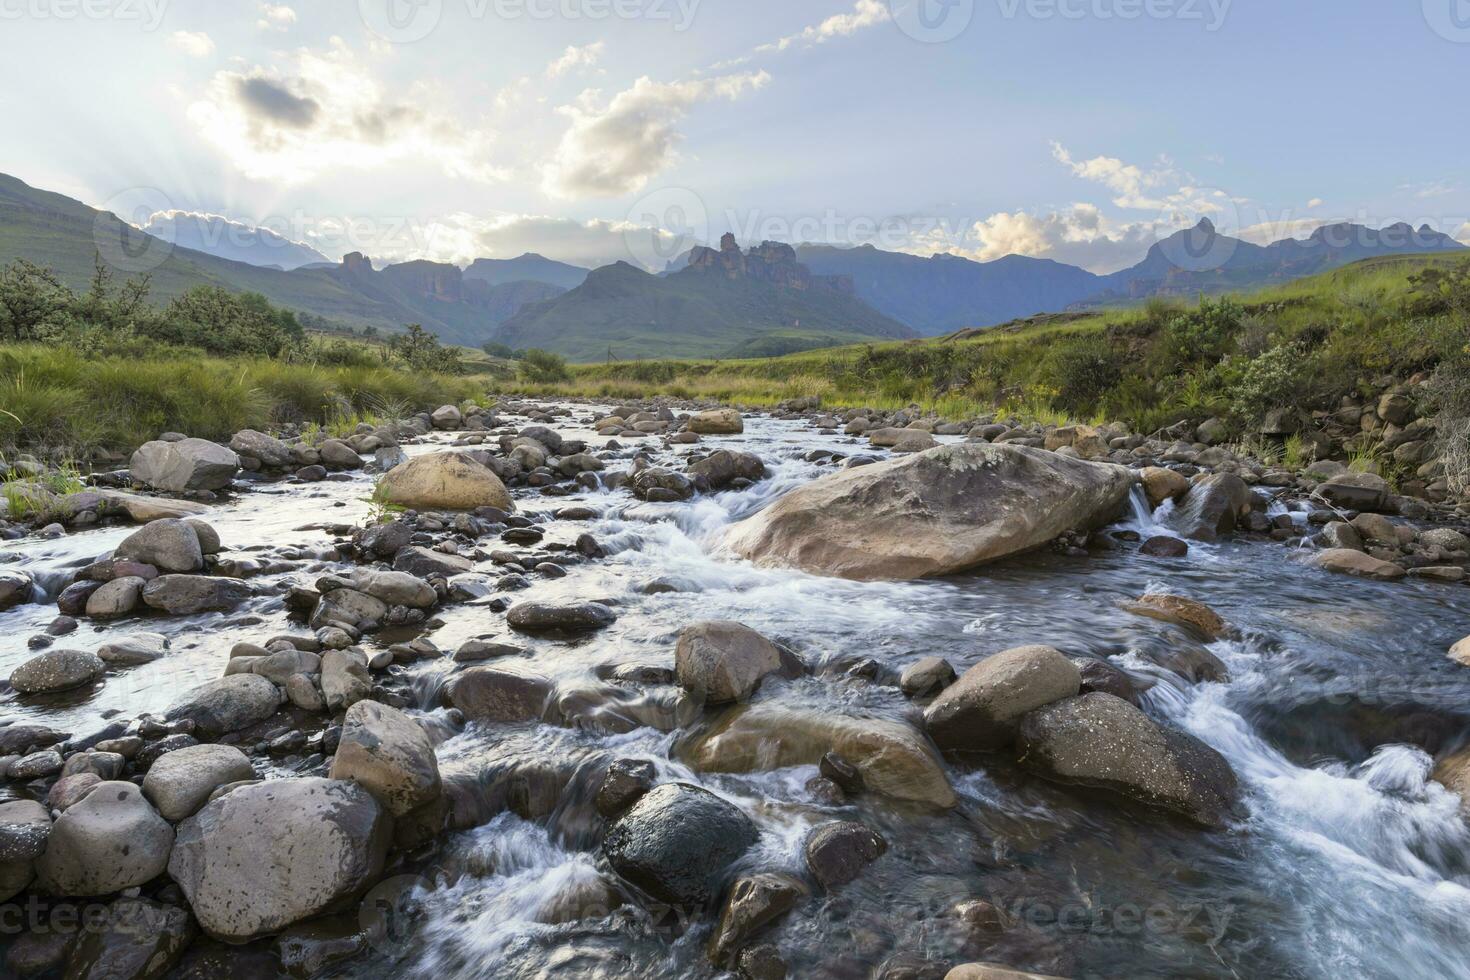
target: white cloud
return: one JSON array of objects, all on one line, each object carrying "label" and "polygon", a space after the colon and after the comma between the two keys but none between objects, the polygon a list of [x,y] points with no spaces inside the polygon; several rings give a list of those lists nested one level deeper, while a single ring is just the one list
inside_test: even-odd
[{"label": "white cloud", "polygon": [[1160,226],[1152,221],[1118,223],[1109,219],[1094,204],[1078,203],[1066,209],[1041,215],[1021,211],[996,213],[974,224],[970,230],[973,247],[957,246],[943,250],[982,261],[989,261],[1013,254],[1049,259],[1079,266],[1095,272],[1111,272],[1137,262],[1160,235]]},{"label": "white cloud", "polygon": [[1323,199],[1314,197],[1308,201],[1307,206],[1308,209],[1314,209],[1321,206],[1324,202]]},{"label": "white cloud", "polygon": [[490,151],[496,134],[424,108],[444,101],[441,93],[420,84],[390,95],[338,38],[323,52],[303,48],[282,57],[285,65],[217,72],[202,97],[189,106],[188,115],[201,134],[251,178],[301,182],[340,168],[375,169],[399,160],[419,160],[438,165],[448,176],[486,181],[504,179],[508,174],[492,162]]},{"label": "white cloud", "polygon": [[550,162],[543,167],[543,189],[558,197],[618,196],[638,191],[675,160],[680,136],[677,126],[695,104],[718,99],[734,100],[769,83],[771,77],[764,71],[669,83],[656,82],[645,76],[604,104],[595,89],[583,93],[576,102],[556,110],[571,121]]},{"label": "white cloud", "polygon": [[568,46],[563,54],[548,65],[546,73],[549,78],[556,78],[580,68],[590,68],[597,64],[605,48],[605,42],[599,41],[583,46]]},{"label": "white cloud", "polygon": [[1424,200],[1454,194],[1458,189],[1457,182],[1449,180],[1434,180],[1400,185],[1399,190],[1410,193],[1417,199]]},{"label": "white cloud", "polygon": [[297,22],[297,15],[295,10],[289,6],[283,4],[261,3],[259,7],[260,18],[257,23],[257,27],[262,30],[271,30],[284,32]]},{"label": "white cloud", "polygon": [[857,0],[852,12],[834,15],[815,25],[809,26],[797,33],[760,46],[756,50],[762,53],[782,51],[796,44],[820,44],[836,38],[849,37],[863,29],[890,21],[891,15],[888,4],[879,0]]},{"label": "white cloud", "polygon": [[634,261],[639,241],[647,242],[652,234],[673,239],[673,235],[660,229],[649,229],[624,221],[593,219],[584,221],[543,215],[507,214],[488,216],[457,213],[437,218],[417,231],[401,252],[380,244],[372,256],[389,262],[420,258],[465,265],[477,258],[510,258],[528,252],[591,269],[618,261]]},{"label": "white cloud", "polygon": [[215,51],[215,43],[207,33],[201,32],[193,32],[180,30],[170,34],[169,43],[189,56],[197,58],[206,58]]}]

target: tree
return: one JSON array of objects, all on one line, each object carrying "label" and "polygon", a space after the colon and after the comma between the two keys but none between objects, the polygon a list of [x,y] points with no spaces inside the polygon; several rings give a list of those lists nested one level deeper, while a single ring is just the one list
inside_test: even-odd
[{"label": "tree", "polygon": [[457,349],[443,346],[438,337],[428,332],[418,323],[407,325],[406,332],[389,339],[388,346],[390,355],[404,366],[412,370],[445,373],[458,373],[462,371],[461,355]]},{"label": "tree", "polygon": [[0,274],[0,339],[11,341],[31,341],[43,339],[49,331],[64,325],[74,296],[53,272],[22,259],[14,262]]}]

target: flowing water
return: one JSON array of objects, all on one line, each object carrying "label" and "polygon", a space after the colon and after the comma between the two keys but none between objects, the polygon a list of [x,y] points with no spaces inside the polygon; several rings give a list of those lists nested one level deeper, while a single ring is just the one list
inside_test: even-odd
[{"label": "flowing water", "polygon": [[[1457,748],[1470,729],[1470,674],[1443,655],[1470,627],[1470,590],[1425,583],[1380,584],[1303,568],[1296,550],[1257,541],[1194,547],[1182,561],[1144,558],[1130,544],[1077,557],[1041,552],[940,581],[866,584],[750,567],[720,550],[722,529],[832,468],[804,459],[815,448],[850,454],[867,448],[789,420],[753,419],[742,436],[707,438],[700,450],[729,445],[765,458],[772,477],[751,488],[672,504],[641,504],[622,492],[588,491],[569,498],[522,496],[521,512],[544,517],[550,543],[591,531],[612,556],[572,567],[567,578],[539,582],[522,598],[610,598],[620,617],[612,628],[576,644],[510,637],[502,615],[476,604],[444,607],[434,641],[446,651],[473,637],[501,637],[528,647],[527,666],[571,686],[596,686],[597,667],[632,662],[670,666],[677,631],[696,619],[736,619],[792,647],[814,669],[808,678],[766,682],[755,698],[814,713],[914,721],[917,712],[895,687],[848,676],[849,664],[870,657],[895,672],[920,655],[943,655],[961,672],[989,654],[1027,643],[1049,643],[1074,656],[1100,656],[1156,682],[1145,696],[1148,710],[1200,737],[1230,760],[1246,790],[1246,816],[1228,832],[1206,833],[1112,801],[1039,781],[999,759],[975,769],[948,767],[962,804],[940,815],[865,795],[840,808],[817,803],[804,788],[815,766],[744,775],[699,775],[682,762],[683,732],[609,735],[547,726],[451,726],[433,702],[450,662],[414,666],[422,707],[445,737],[438,750],[445,775],[506,765],[545,766],[566,779],[557,804],[535,821],[504,812],[446,842],[388,886],[409,889],[418,912],[345,970],[351,977],[718,977],[703,953],[711,918],[670,922],[623,903],[606,889],[587,803],[598,767],[616,756],[653,759],[663,777],[699,782],[746,809],[763,831],[740,870],[800,869],[804,833],[831,818],[863,820],[888,839],[889,852],[839,893],[807,901],[770,933],[798,978],[866,978],[897,953],[958,962],[977,959],[1071,977],[1470,978],[1470,834],[1454,796],[1428,778],[1433,755]],[[109,637],[143,629],[169,634],[174,652],[163,661],[110,676],[97,690],[52,701],[3,704],[3,711],[86,733],[108,717],[162,709],[187,688],[220,675],[231,644],[288,630],[280,597],[261,599],[230,616],[135,620],[63,637],[57,645],[93,648]],[[322,523],[355,523],[367,514],[368,477],[299,487],[263,484],[210,517],[234,555],[291,562],[291,569],[253,582],[303,581],[334,567]],[[1119,604],[1152,589],[1187,595],[1213,606],[1238,632],[1206,649],[1173,626],[1125,613]],[[5,544],[0,556],[33,571],[83,565],[116,545],[127,528]],[[4,614],[0,673],[27,659],[26,638],[49,622],[55,608],[35,604]],[[1003,927],[981,943],[947,913],[959,901],[981,897],[999,909]],[[549,512],[577,501],[601,511],[591,524],[553,521]],[[1162,531],[1143,506],[1122,529]],[[639,447],[662,458],[691,450],[649,443]],[[562,434],[604,443],[590,431],[560,426]],[[654,579],[675,591],[645,592]]]}]

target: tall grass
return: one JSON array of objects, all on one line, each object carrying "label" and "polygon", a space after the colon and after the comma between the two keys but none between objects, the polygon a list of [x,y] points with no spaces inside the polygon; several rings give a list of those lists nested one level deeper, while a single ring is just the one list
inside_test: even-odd
[{"label": "tall grass", "polygon": [[455,377],[366,366],[332,367],[292,364],[266,359],[226,359],[189,355],[153,360],[112,357],[86,357],[67,349],[24,343],[0,348],[0,446],[82,454],[100,450],[128,450],[168,430],[220,441],[242,428],[267,428],[284,422],[329,424],[347,413],[371,414],[383,405],[407,406],[412,412],[484,396],[482,383],[471,377]]}]

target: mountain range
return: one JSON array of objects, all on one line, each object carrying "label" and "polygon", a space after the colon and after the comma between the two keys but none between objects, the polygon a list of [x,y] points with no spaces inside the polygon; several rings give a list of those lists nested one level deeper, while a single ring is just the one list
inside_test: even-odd
[{"label": "mountain range", "polygon": [[355,251],[334,264],[309,246],[217,216],[162,211],[140,228],[69,198],[0,174],[0,266],[20,257],[51,268],[74,289],[86,289],[99,253],[123,272],[148,271],[153,302],[166,302],[199,284],[260,293],[276,304],[299,312],[310,327],[397,331],[415,321],[448,342],[476,347],[492,340],[518,347],[544,347],[577,360],[643,357],[718,357],[786,352],[865,339],[940,335],[1037,314],[1131,303],[1153,296],[1181,296],[1258,288],[1375,256],[1464,250],[1464,245],[1430,228],[1396,224],[1380,229],[1349,223],[1324,225],[1307,237],[1260,245],[1219,233],[1208,219],[1157,242],[1135,266],[1105,276],[1047,259],[1012,255],[983,263],[945,253],[926,257],[863,246],[763,244],[742,252],[728,235],[719,249],[697,247],[659,276],[622,262],[593,272],[532,253],[509,259],[478,258],[467,267],[417,260],[379,268]]}]

